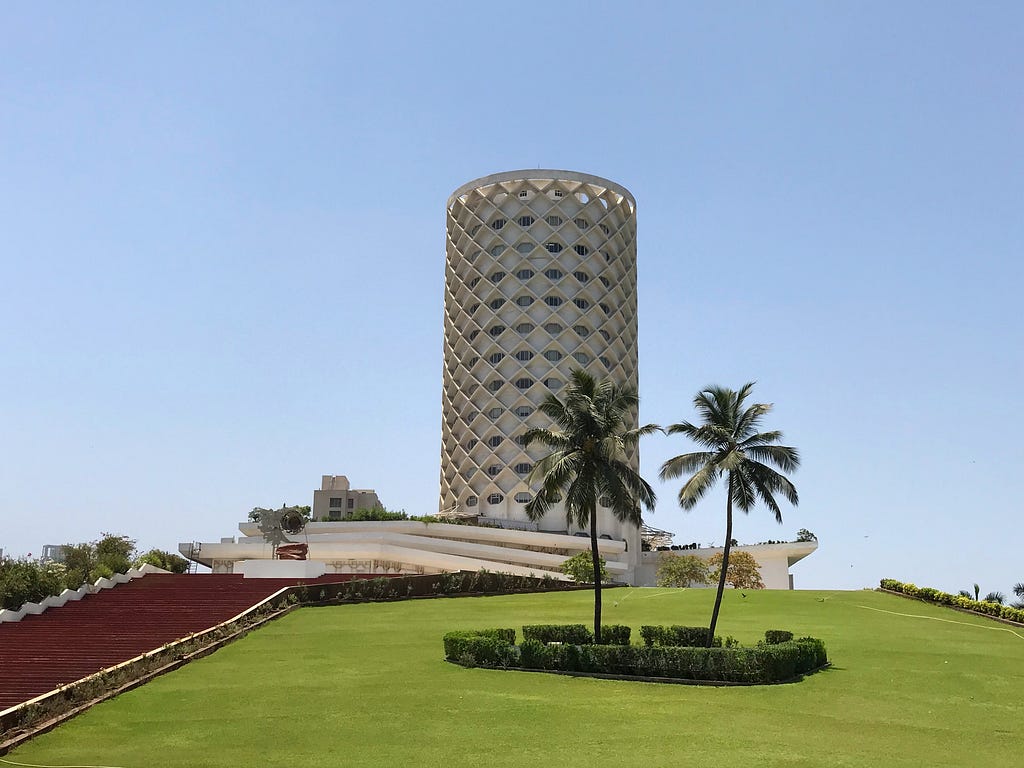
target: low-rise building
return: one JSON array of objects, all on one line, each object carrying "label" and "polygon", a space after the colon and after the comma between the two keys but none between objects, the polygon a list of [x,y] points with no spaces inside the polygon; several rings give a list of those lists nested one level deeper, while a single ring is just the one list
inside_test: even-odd
[{"label": "low-rise building", "polygon": [[348,477],[341,475],[323,475],[320,489],[314,491],[311,515],[314,521],[339,521],[350,517],[357,510],[378,508],[382,506],[376,491],[371,489],[351,489]]}]

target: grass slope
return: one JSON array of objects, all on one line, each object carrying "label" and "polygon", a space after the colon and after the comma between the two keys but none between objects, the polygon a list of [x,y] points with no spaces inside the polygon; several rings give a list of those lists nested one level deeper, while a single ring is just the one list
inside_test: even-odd
[{"label": "grass slope", "polygon": [[[592,596],[589,592],[485,598],[447,599],[303,609],[194,664],[98,707],[9,755],[6,759],[39,765],[170,766],[534,766],[811,766],[1020,766],[1019,728],[1024,714],[1024,630],[907,599],[868,592],[738,592],[726,593],[720,630],[750,645],[769,627],[823,637],[835,666],[790,686],[723,688],[643,684],[461,668],[442,661],[441,635],[448,629],[589,621]],[[619,589],[606,593],[606,622],[632,624],[636,643],[641,623],[703,624],[712,608],[712,590]]]}]

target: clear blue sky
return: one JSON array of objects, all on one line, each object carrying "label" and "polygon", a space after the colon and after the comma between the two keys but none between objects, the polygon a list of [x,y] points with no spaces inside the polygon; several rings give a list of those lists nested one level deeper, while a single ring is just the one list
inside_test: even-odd
[{"label": "clear blue sky", "polygon": [[[8,554],[38,553],[41,544],[94,539],[104,530],[129,534],[146,547],[230,536],[251,507],[309,502],[322,474],[347,474],[357,487],[375,487],[388,507],[436,512],[439,468],[444,207],[451,190],[480,175],[526,167],[574,169],[614,179],[638,199],[642,420],[669,423],[692,417],[691,398],[702,386],[757,381],[756,398],[777,404],[770,422],[803,452],[799,508],[786,508],[781,528],[763,508],[737,521],[740,541],[791,538],[803,526],[819,535],[820,550],[793,570],[799,587],[858,588],[887,576],[953,590],[973,584],[1005,591],[1024,577],[1020,554],[1024,348],[1020,300],[1024,243],[1024,13],[1019,3],[593,3],[109,3],[8,5],[0,33],[0,544]],[[721,490],[688,514],[676,506],[677,484],[654,484],[661,500],[649,523],[678,533],[677,542],[721,543],[725,526]],[[662,460],[691,448],[680,438],[651,437],[642,447],[644,474],[654,481]]]}]

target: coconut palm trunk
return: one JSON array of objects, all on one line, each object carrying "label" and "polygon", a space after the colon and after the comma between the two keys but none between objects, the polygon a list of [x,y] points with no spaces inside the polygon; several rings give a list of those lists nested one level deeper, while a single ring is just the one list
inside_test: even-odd
[{"label": "coconut palm trunk", "polygon": [[601,643],[602,600],[601,567],[601,562],[598,550],[597,524],[596,507],[592,507],[590,511],[590,532],[591,550],[593,565],[594,589],[594,637],[597,644]]},{"label": "coconut palm trunk", "polygon": [[712,614],[706,643],[709,648],[713,646],[716,628],[722,600],[723,599],[731,548],[733,523],[732,494],[733,480],[730,472],[728,485],[727,512],[727,522],[726,535],[720,574],[718,582],[717,592]]}]

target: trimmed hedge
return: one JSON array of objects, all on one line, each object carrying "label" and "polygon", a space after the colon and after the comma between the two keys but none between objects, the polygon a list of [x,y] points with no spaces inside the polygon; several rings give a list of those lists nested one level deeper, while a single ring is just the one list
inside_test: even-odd
[{"label": "trimmed hedge", "polygon": [[794,636],[792,632],[784,630],[766,630],[765,635],[765,642],[770,645],[786,642],[792,640]]},{"label": "trimmed hedge", "polygon": [[928,587],[918,587],[911,583],[905,583],[892,579],[881,579],[880,588],[941,605],[953,606],[1018,623],[1024,624],[1024,610],[992,602],[980,601],[960,595],[955,595]]},{"label": "trimmed hedge", "polygon": [[535,625],[528,631],[524,626],[524,640],[518,648],[509,641],[511,630],[487,630],[447,633],[444,637],[446,659],[463,665],[499,668],[516,667],[535,670],[602,674],[712,682],[757,684],[782,682],[816,670],[827,663],[826,648],[821,640],[809,637],[746,648],[663,646],[649,644],[645,646],[580,644],[555,641],[549,644],[537,639],[555,625]]},{"label": "trimmed hedge", "polygon": [[489,629],[454,631],[446,633],[443,637],[443,642],[446,658],[467,665],[496,666],[509,666],[518,660],[518,649],[514,646],[515,638],[515,630],[510,628],[493,628]]},{"label": "trimmed hedge", "polygon": [[[709,629],[705,627],[697,627],[676,625],[668,626],[660,626],[642,625],[640,633],[646,647],[706,647]],[[716,636],[713,641],[712,647],[722,647],[722,638]]]},{"label": "trimmed hedge", "polygon": [[587,626],[580,624],[558,625],[544,624],[542,625],[523,625],[522,629],[524,640],[534,640],[544,643],[555,643],[592,644],[594,640],[593,633]]},{"label": "trimmed hedge", "polygon": [[602,625],[601,630],[602,635],[601,640],[601,645],[629,645],[631,640],[631,627],[624,625]]},{"label": "trimmed hedge", "polygon": [[[581,624],[569,625],[525,625],[522,627],[524,640],[534,640],[544,643],[557,643],[581,645],[586,644],[594,644],[593,632],[586,626]],[[625,625],[601,625],[601,636],[601,645],[626,645],[630,644],[631,628]]]}]

